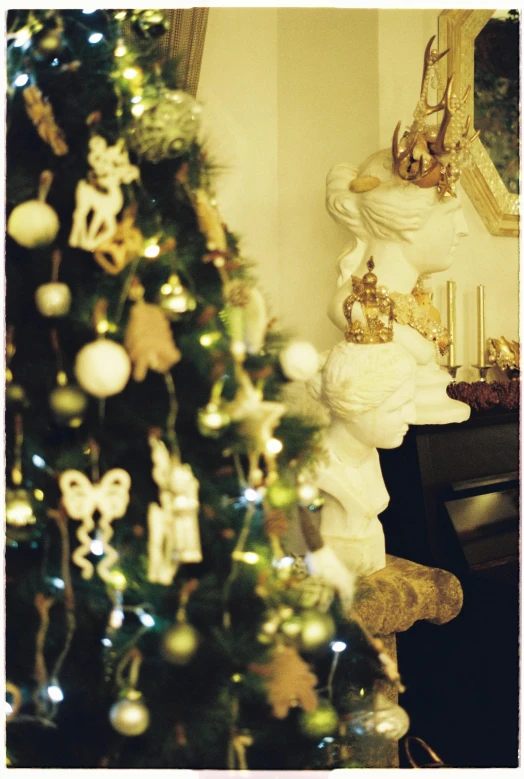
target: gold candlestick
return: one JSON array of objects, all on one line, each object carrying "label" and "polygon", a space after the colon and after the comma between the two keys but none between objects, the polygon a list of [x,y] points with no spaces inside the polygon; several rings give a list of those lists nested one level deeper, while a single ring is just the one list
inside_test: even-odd
[{"label": "gold candlestick", "polygon": [[477,288],[477,366],[475,367],[482,368],[486,366],[485,353],[485,329],[484,306],[484,285],[478,285]]},{"label": "gold candlestick", "polygon": [[456,283],[451,280],[447,282],[447,303],[448,323],[449,341],[448,364],[449,367],[455,367],[456,361],[456,352],[455,348],[456,340]]}]

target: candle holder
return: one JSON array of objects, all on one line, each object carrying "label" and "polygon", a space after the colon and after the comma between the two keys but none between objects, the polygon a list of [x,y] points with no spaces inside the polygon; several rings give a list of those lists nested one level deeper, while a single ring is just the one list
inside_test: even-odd
[{"label": "candle holder", "polygon": [[479,371],[480,378],[479,379],[480,382],[486,382],[487,380],[487,374],[490,369],[491,366],[487,365],[482,366],[480,365],[475,365],[471,366],[473,367]]},{"label": "candle holder", "polygon": [[448,365],[446,368],[451,377],[451,379],[452,383],[456,382],[456,378],[457,372],[460,367],[462,367],[461,365],[457,365],[453,366]]}]

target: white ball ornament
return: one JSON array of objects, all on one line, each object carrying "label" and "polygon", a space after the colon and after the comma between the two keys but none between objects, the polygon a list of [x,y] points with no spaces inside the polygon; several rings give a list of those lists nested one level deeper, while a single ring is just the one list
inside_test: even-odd
[{"label": "white ball ornament", "polygon": [[51,244],[55,239],[59,230],[59,220],[56,211],[46,203],[35,199],[22,203],[15,207],[9,217],[7,225],[7,232],[17,243],[25,248],[32,249]]},{"label": "white ball ornament", "polygon": [[104,398],[120,393],[128,382],[131,372],[131,362],[127,353],[123,346],[112,341],[101,338],[86,345],[78,352],[75,363],[75,375],[80,386],[88,393],[99,398]]},{"label": "white ball ornament", "polygon": [[44,316],[49,317],[58,317],[65,316],[69,311],[71,303],[71,290],[65,283],[59,282],[49,282],[38,287],[35,293],[35,300],[38,311]]},{"label": "white ball ornament", "polygon": [[311,343],[302,341],[294,341],[287,345],[280,353],[279,358],[284,375],[291,380],[302,381],[306,381],[312,378],[317,372],[319,368],[319,356],[317,350]]}]

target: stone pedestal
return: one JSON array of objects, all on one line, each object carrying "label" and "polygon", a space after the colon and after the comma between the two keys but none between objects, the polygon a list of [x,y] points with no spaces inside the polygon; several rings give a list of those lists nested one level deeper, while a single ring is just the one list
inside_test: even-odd
[{"label": "stone pedestal", "polygon": [[[372,635],[383,642],[386,651],[396,662],[396,633],[408,630],[417,620],[426,620],[435,624],[444,624],[458,615],[462,607],[463,595],[461,586],[457,578],[447,571],[420,565],[404,559],[388,555],[385,568],[361,579],[354,608]],[[387,761],[388,767],[399,767],[398,744],[393,741],[388,750]],[[397,703],[398,693],[392,684],[384,684],[382,692]],[[402,668],[398,669],[402,677]]]}]

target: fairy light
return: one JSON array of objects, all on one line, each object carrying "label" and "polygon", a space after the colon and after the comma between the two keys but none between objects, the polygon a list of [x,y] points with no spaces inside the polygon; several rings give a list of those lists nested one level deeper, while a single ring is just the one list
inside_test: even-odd
[{"label": "fairy light", "polygon": [[123,72],[124,79],[125,78],[129,80],[133,80],[138,75],[139,71],[135,68],[129,67],[131,68],[126,68]]},{"label": "fairy light", "polygon": [[157,243],[152,243],[145,248],[144,252],[144,256],[149,259],[153,259],[159,256],[160,252],[160,247]]},{"label": "fairy light", "polygon": [[24,73],[17,76],[13,84],[17,87],[22,87],[26,85],[28,83],[29,79],[29,75]]},{"label": "fairy light", "polygon": [[260,558],[258,554],[254,552],[243,552],[239,550],[234,550],[231,556],[233,560],[243,562],[250,565],[254,565],[259,562]]},{"label": "fairy light", "polygon": [[136,613],[139,619],[143,626],[147,628],[151,628],[155,626],[155,621],[152,615],[146,612],[142,609],[138,609]]},{"label": "fairy light", "polygon": [[245,499],[249,502],[254,502],[258,500],[259,499],[259,495],[258,491],[250,487],[249,487],[244,490],[243,495]]},{"label": "fairy light", "polygon": [[51,577],[51,584],[58,589],[65,589],[65,584],[63,580],[61,578],[57,577],[53,577],[52,579]]},{"label": "fairy light", "polygon": [[47,694],[50,699],[53,703],[60,703],[64,698],[63,692],[58,683],[54,682],[47,687]]},{"label": "fairy light", "polygon": [[130,102],[133,104],[136,104],[141,102],[142,100],[142,96],[138,95],[137,95],[133,97],[132,97]]},{"label": "fairy light", "polygon": [[334,653],[338,653],[343,652],[347,648],[347,644],[345,642],[341,641],[335,641],[330,644],[331,649]]},{"label": "fairy light", "polygon": [[43,490],[36,488],[33,493],[35,499],[40,502],[43,501],[45,496]]},{"label": "fairy light", "polygon": [[104,551],[104,545],[101,539],[94,538],[91,542],[90,549],[91,553],[97,556],[103,555]]},{"label": "fairy light", "polygon": [[93,33],[89,36],[88,40],[90,44],[96,44],[100,42],[103,38],[103,37],[102,33]]},{"label": "fairy light", "polygon": [[126,17],[127,12],[125,10],[121,10],[114,14],[114,18],[117,20],[124,20]]},{"label": "fairy light", "polygon": [[19,48],[25,45],[31,38],[31,34],[29,28],[25,27],[16,33],[16,38],[14,43],[14,47]]},{"label": "fairy light", "polygon": [[109,648],[113,646],[112,641],[107,637],[103,637],[101,640],[102,645]]},{"label": "fairy light", "polygon": [[[145,110],[145,106],[141,103],[136,102],[138,103],[131,108],[131,112],[135,117],[139,117],[143,114]],[[136,99],[137,98],[133,98],[131,102]]]},{"label": "fairy light", "polygon": [[109,617],[109,626],[114,629],[118,629],[122,626],[124,619],[124,613],[122,607],[118,607],[111,610]]},{"label": "fairy light", "polygon": [[36,454],[32,456],[32,461],[35,466],[42,469],[46,467],[46,463],[44,459],[40,456]]},{"label": "fairy light", "polygon": [[269,454],[275,455],[280,453],[283,449],[283,443],[278,439],[273,437],[268,440],[266,444],[266,449]]},{"label": "fairy light", "polygon": [[119,39],[114,50],[114,56],[118,58],[123,57],[126,55],[128,50],[127,47],[122,39]]},{"label": "fairy light", "polygon": [[87,9],[82,9],[82,13],[85,15],[89,15],[93,13],[98,9],[95,8],[85,8]]},{"label": "fairy light", "polygon": [[6,699],[5,704],[5,714],[6,716],[10,716],[13,712],[14,710],[11,704]]}]

